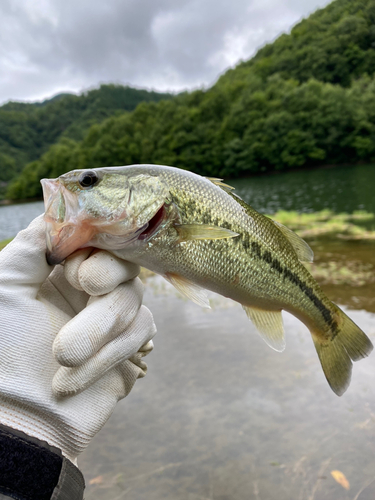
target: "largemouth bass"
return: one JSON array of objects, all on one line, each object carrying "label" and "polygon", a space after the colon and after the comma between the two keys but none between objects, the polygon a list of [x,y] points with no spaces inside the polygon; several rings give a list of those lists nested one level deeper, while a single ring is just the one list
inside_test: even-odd
[{"label": "largemouth bass", "polygon": [[313,255],[309,246],[292,231],[257,212],[234,194],[231,188],[219,179],[202,177],[190,172],[171,167],[152,165],[137,165],[72,171],[54,180],[42,179],[46,211],[45,216],[48,248],[47,259],[50,264],[58,264],[78,248],[95,247],[108,250],[120,258],[139,264],[161,275],[192,300],[205,307],[209,306],[205,289],[213,291],[239,302],[267,344],[279,352],[285,348],[282,310],[288,311],[304,323],[310,331],[325,375],[330,386],[337,395],[342,395],[350,383],[352,363],[368,355],[373,347],[369,339],[345,313],[328,299],[302,262],[312,260]]}]

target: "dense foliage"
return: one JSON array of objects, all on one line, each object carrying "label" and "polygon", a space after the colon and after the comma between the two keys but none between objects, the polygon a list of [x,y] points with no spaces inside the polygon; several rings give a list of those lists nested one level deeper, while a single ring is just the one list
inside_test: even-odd
[{"label": "dense foliage", "polygon": [[292,78],[302,82],[312,78],[348,87],[353,80],[364,74],[372,75],[375,71],[375,3],[371,0],[336,0],[323,9],[317,11],[293,27],[290,34],[281,36],[274,42],[265,46],[250,60],[239,65],[235,70],[229,71],[221,78],[223,82],[233,78],[238,80],[241,74],[246,78],[250,69],[252,74],[256,74],[264,80],[276,73],[280,74],[283,78]]},{"label": "dense foliage", "polygon": [[68,170],[108,165],[120,165],[136,163],[156,163],[174,165],[206,175],[230,177],[253,173],[317,165],[327,163],[350,163],[375,160],[375,6],[372,0],[336,0],[324,9],[318,11],[294,27],[289,35],[284,35],[258,52],[255,57],[223,75],[211,89],[178,95],[174,99],[153,103],[141,103],[133,112],[111,117],[100,124],[93,125],[82,141],[65,138],[55,145],[38,160],[28,165],[20,176],[9,188],[7,197],[16,198],[32,197],[41,195],[39,183],[41,177],[55,177]]},{"label": "dense foliage", "polygon": [[71,94],[61,94],[41,103],[28,103],[10,102],[0,107],[0,181],[7,181],[20,171],[27,163],[40,157],[48,148],[62,137],[66,137],[76,140],[81,140],[90,126],[116,114],[134,110],[139,103],[145,101],[158,101],[164,98],[169,98],[170,94],[164,94],[115,85],[102,85],[99,89],[91,90],[79,96]]}]

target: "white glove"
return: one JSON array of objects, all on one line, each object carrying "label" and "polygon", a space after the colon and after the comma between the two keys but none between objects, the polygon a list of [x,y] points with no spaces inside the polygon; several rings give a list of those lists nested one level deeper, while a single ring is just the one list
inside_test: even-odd
[{"label": "white glove", "polygon": [[64,455],[75,463],[77,457],[106,422],[118,401],[129,393],[137,378],[144,376],[147,368],[142,359],[152,348],[151,340],[156,331],[152,316],[147,307],[141,306],[143,287],[138,277],[132,280],[139,272],[139,267],[123,261],[104,251],[94,253],[88,258],[90,250],[77,251],[63,266],[50,267],[46,261],[45,228],[43,218],[39,217],[25,230],[20,233],[0,254],[0,423],[47,442],[61,449]]}]

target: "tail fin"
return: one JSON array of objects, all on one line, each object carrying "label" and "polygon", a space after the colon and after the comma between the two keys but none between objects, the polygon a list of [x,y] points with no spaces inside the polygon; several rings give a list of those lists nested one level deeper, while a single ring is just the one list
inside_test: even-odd
[{"label": "tail fin", "polygon": [[315,346],[326,378],[332,390],[340,397],[350,385],[352,366],[352,361],[357,361],[369,355],[373,348],[372,343],[362,330],[340,309],[334,305],[339,321],[339,331],[329,339],[324,338],[320,335],[312,333]]}]

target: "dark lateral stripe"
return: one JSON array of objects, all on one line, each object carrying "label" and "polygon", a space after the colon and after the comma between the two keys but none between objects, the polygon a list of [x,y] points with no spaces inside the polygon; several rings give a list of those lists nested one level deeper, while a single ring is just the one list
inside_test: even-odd
[{"label": "dark lateral stripe", "polygon": [[[281,263],[277,259],[273,258],[271,252],[267,250],[262,253],[260,245],[255,242],[251,242],[251,249],[257,258],[261,259],[270,265],[271,268],[275,270],[295,285],[299,287],[302,292],[310,299],[321,313],[323,317],[334,333],[336,333],[338,325],[334,320],[330,311],[316,295],[311,287],[310,287],[299,278],[297,274],[291,271],[287,267],[283,267]],[[245,249],[248,244],[249,238],[247,234],[243,241]]]}]

